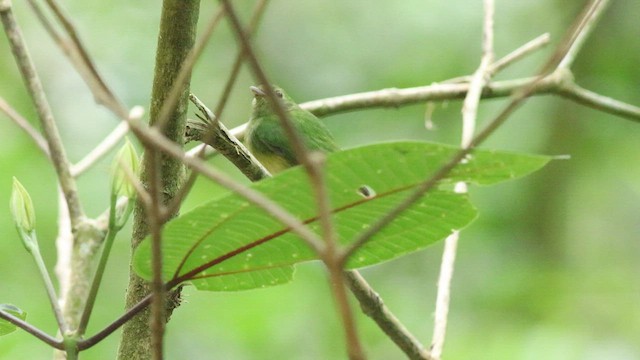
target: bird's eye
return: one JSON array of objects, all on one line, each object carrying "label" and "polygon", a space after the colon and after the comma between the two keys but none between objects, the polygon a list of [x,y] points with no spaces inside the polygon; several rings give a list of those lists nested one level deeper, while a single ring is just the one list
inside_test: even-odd
[{"label": "bird's eye", "polygon": [[277,97],[282,98],[283,98],[283,94],[281,90],[275,90],[275,93]]}]

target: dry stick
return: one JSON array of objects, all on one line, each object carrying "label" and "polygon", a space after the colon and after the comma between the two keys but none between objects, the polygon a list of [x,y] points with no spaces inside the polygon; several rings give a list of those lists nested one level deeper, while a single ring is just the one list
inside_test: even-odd
[{"label": "dry stick", "polygon": [[126,117],[128,113],[127,108],[120,101],[102,78],[81,40],[77,31],[70,18],[59,5],[56,0],[45,0],[48,6],[69,37],[69,41],[65,41],[57,32],[53,32],[53,26],[47,20],[33,0],[29,1],[44,26],[71,61],[92,92],[97,103],[104,105],[121,119]]},{"label": "dry stick", "polygon": [[330,278],[330,285],[335,298],[346,335],[350,359],[365,359],[364,353],[360,347],[354,317],[351,308],[347,300],[347,296],[345,284],[344,264],[340,256],[340,249],[336,241],[336,235],[334,226],[331,218],[332,210],[329,198],[327,186],[325,179],[325,170],[324,165],[325,155],[318,153],[309,154],[312,173],[310,177],[311,186],[314,190],[318,205],[319,219],[325,244],[323,251],[320,255],[320,257],[328,269]]},{"label": "dry stick", "polygon": [[[190,99],[203,115],[206,122],[201,141],[202,141],[214,148],[233,163],[249,180],[256,181],[271,176],[267,169],[251,154],[239,140],[232,135],[222,123],[217,120],[212,112],[194,95],[190,93]],[[197,174],[193,172],[193,177]]]},{"label": "dry stick", "polygon": [[[303,108],[314,113],[317,117],[368,108],[396,108],[403,105],[414,104],[421,104],[428,101],[463,99],[469,90],[469,84],[436,84],[402,89],[392,88],[333,97],[307,102],[299,105]],[[482,94],[483,99],[513,96],[516,92],[524,87],[534,85],[532,95],[541,95],[559,92],[559,84],[567,79],[554,74],[541,78],[524,78],[491,82],[486,85]],[[595,104],[587,97],[582,97],[582,93],[575,96],[581,97],[584,105],[608,112],[636,122],[640,121],[640,107],[626,104],[627,109],[623,111],[607,106],[615,106],[615,104],[608,105],[604,108],[600,108],[599,104]],[[231,130],[234,135],[240,137],[244,126],[240,126]]]},{"label": "dry stick", "polygon": [[[396,108],[404,105],[417,104],[422,104],[427,101],[439,101],[461,99],[465,97],[469,89],[469,83],[456,83],[450,84],[436,83],[436,84],[407,88],[390,88],[372,91],[332,97],[301,103],[300,107],[319,116],[327,116],[356,110],[378,108]],[[523,88],[532,86],[531,95],[537,95],[558,94],[589,107],[636,122],[640,121],[640,107],[609,98],[578,87],[570,90],[572,79],[570,73],[554,73],[541,78],[532,77],[490,82],[486,84],[481,95],[481,99],[487,99],[513,96]],[[247,124],[242,124],[230,130],[231,134],[239,138],[243,137]],[[189,151],[189,155],[194,156],[202,147],[197,147]]]},{"label": "dry stick", "polygon": [[[205,159],[208,149],[205,143],[220,138],[219,144],[228,145],[227,139],[232,143],[236,144],[235,148],[244,147],[226,128],[215,116],[221,117],[226,105],[233,86],[236,82],[243,59],[244,53],[241,49],[237,55],[221,96],[213,113],[194,95],[190,93],[190,99],[194,104],[203,114],[205,118],[210,124],[214,124],[212,131],[211,137],[205,136],[204,137],[202,146],[198,146],[189,152],[193,156],[197,156]],[[197,172],[192,172],[170,204],[167,205],[165,213],[172,213],[178,209],[193,186],[197,178]],[[267,0],[261,0],[257,2],[248,26],[248,33],[253,35],[266,8]],[[253,166],[252,174],[269,173],[258,161],[250,163],[259,166]],[[224,156],[228,157],[242,152],[234,151],[230,151],[236,149],[228,148],[229,152]],[[242,159],[235,158],[240,162]],[[244,169],[247,167],[243,167],[239,169]]]},{"label": "dry stick", "polygon": [[491,64],[489,68],[492,75],[504,69],[515,62],[548,44],[550,40],[550,33],[545,33],[541,35],[530,41],[498,60]]},{"label": "dry stick", "polygon": [[129,131],[126,121],[121,121],[95,148],[88,153],[78,162],[72,165],[71,170],[72,176],[77,177],[81,175],[92,167],[95,163],[112,150]]},{"label": "dry stick", "polygon": [[570,48],[569,49],[558,66],[559,69],[569,69],[573,63],[578,53],[581,49],[597,23],[601,15],[609,4],[609,0],[596,0],[582,19],[582,23],[578,25],[585,30],[578,33]]},{"label": "dry stick", "polygon": [[569,84],[571,85],[561,87],[554,92],[561,96],[590,107],[614,115],[630,119],[634,119],[634,121],[640,121],[640,108],[609,97],[604,96],[583,88],[575,84]]},{"label": "dry stick", "polygon": [[[227,16],[246,55],[254,73],[260,83],[264,85],[265,92],[274,111],[279,118],[298,161],[306,169],[311,181],[317,183],[320,176],[319,172],[312,162],[301,138],[273,90],[257,58],[233,8],[228,0],[221,0],[225,7]],[[319,252],[321,258],[329,268],[333,281],[338,283],[333,286],[334,293],[336,297],[345,329],[347,340],[348,353],[351,359],[365,359],[355,327],[352,313],[349,306],[344,287],[344,279],[342,271],[337,271],[336,267],[344,265],[341,258],[335,257],[336,253],[329,250],[324,257],[325,252]],[[316,198],[320,202],[324,201],[322,197],[322,190],[314,188]],[[328,240],[329,234],[325,234]],[[326,242],[325,247],[330,246]]]},{"label": "dry stick", "polygon": [[14,56],[28,91],[33,101],[46,138],[51,156],[51,160],[57,173],[59,182],[66,199],[71,221],[74,227],[80,223],[84,215],[78,196],[76,184],[70,173],[69,164],[51,109],[44,94],[42,86],[19,28],[11,9],[11,4],[9,0],[1,0],[0,5],[0,16]]},{"label": "dry stick", "polygon": [[347,285],[357,299],[364,314],[372,318],[391,340],[406,354],[409,359],[416,360],[430,359],[429,351],[425,350],[418,340],[413,336],[386,306],[381,298],[357,271],[347,271],[345,274]]},{"label": "dry stick", "polygon": [[[548,44],[550,40],[550,36],[549,33],[545,33],[524,44],[498,60],[490,64],[489,69],[490,74],[494,75],[524,57]],[[438,82],[436,84],[443,84],[466,83],[470,82],[472,78],[472,75],[465,75]]]},{"label": "dry stick", "polygon": [[41,151],[48,157],[50,157],[48,146],[46,141],[40,133],[29,122],[14,109],[0,96],[0,110],[25,132],[34,142]]},{"label": "dry stick", "polygon": [[[468,148],[473,138],[476,126],[478,107],[481,95],[482,89],[489,80],[492,72],[491,66],[494,56],[493,44],[494,32],[494,16],[495,6],[493,0],[484,0],[484,7],[482,55],[479,66],[472,78],[469,87],[469,91],[463,103],[462,112],[462,125],[461,148]],[[446,333],[452,280],[459,237],[460,232],[456,230],[446,238],[441,263],[435,311],[434,326],[431,349],[431,358],[436,359],[441,359]],[[458,182],[455,189],[457,193],[467,193],[467,183]]]},{"label": "dry stick", "polygon": [[[214,113],[218,118],[222,118],[222,114],[224,109],[224,106],[227,102],[234,84],[235,84],[242,64],[244,60],[245,53],[242,47],[238,52],[223,91],[216,107]],[[246,35],[249,40],[255,32],[264,13],[268,0],[259,0],[256,5],[251,18],[246,28]]]}]

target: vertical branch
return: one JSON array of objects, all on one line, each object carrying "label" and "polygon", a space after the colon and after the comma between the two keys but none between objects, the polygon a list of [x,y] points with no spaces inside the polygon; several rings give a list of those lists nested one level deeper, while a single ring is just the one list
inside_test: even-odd
[{"label": "vertical branch", "polygon": [[145,208],[148,223],[151,235],[152,265],[152,271],[153,275],[151,283],[151,292],[152,296],[151,303],[150,325],[151,337],[150,341],[151,353],[152,358],[156,360],[161,360],[163,357],[163,338],[165,326],[165,308],[164,304],[165,294],[165,290],[162,275],[162,257],[161,244],[162,236],[161,232],[162,228],[161,214],[163,207],[161,196],[162,186],[161,179],[159,151],[151,147],[147,147],[149,183],[150,202],[145,204]]},{"label": "vertical branch", "polygon": [[[477,112],[482,90],[488,81],[492,73],[491,66],[494,60],[493,40],[494,36],[493,28],[494,20],[494,0],[484,0],[484,11],[482,53],[480,65],[472,77],[467,95],[464,101],[462,111],[462,125],[461,148],[466,149],[470,147],[474,136],[477,119]],[[445,241],[440,270],[436,303],[433,335],[431,349],[431,358],[436,359],[441,359],[446,334],[452,281],[459,237],[459,231],[454,231]],[[461,193],[467,193],[467,183],[461,182],[456,184],[455,191]]]},{"label": "vertical branch", "polygon": [[[158,122],[163,105],[176,84],[183,65],[194,45],[199,6],[199,0],[164,0],[163,5],[158,41],[154,79],[150,110],[150,121],[152,125]],[[119,359],[149,359],[151,352],[151,332],[149,326],[150,309],[146,309],[124,325],[118,356]],[[153,157],[158,156],[160,164],[159,169],[161,201],[164,205],[171,200],[179,188],[183,178],[183,163],[179,160],[160,153],[156,155],[145,155],[141,177],[143,184],[148,187],[152,179],[150,172],[154,162]],[[184,127],[188,102],[189,86],[189,75],[179,86],[181,90],[176,104],[168,114],[168,120],[163,130],[164,136],[179,145],[183,146]],[[126,300],[126,307],[131,308],[141,301],[150,291],[149,285],[131,270]],[[139,201],[135,207],[132,241],[132,252],[149,232],[150,226],[145,210]],[[151,144],[144,142],[148,153],[156,150]],[[155,296],[164,302],[157,290]],[[153,256],[158,260],[160,255],[156,252]],[[173,308],[167,308],[167,315]]]},{"label": "vertical branch", "polygon": [[313,153],[310,156],[310,180],[318,205],[319,220],[323,235],[324,243],[324,247],[319,255],[327,268],[329,273],[330,283],[332,290],[344,328],[349,358],[353,360],[366,359],[357,333],[354,316],[348,301],[345,282],[345,276],[343,271],[346,258],[342,257],[341,250],[336,242],[336,235],[334,226],[331,218],[332,212],[325,180],[324,155]]}]

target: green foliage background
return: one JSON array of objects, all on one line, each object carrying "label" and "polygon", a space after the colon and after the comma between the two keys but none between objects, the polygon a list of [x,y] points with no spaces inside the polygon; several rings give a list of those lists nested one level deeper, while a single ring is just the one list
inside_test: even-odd
[{"label": "green foliage background", "polygon": [[[486,188],[471,188],[471,197],[481,213],[479,219],[462,233],[454,282],[449,329],[445,352],[446,359],[640,359],[640,235],[640,161],[638,124],[546,95],[529,100],[483,147],[527,152],[571,155],[571,161],[556,161],[525,179]],[[299,102],[330,96],[390,87],[406,87],[422,85],[473,72],[479,60],[482,10],[481,1],[294,1],[274,0],[269,6],[256,43],[269,74]],[[344,357],[342,335],[322,267],[314,263],[299,266],[295,282],[288,285],[250,292],[211,294],[185,288],[183,305],[174,314],[167,333],[167,358],[212,359],[327,359]],[[46,261],[52,272],[55,264],[56,188],[53,169],[20,130],[3,116],[0,120],[0,221],[4,241],[0,241],[0,302],[16,304],[29,313],[29,321],[53,334],[56,326],[35,268],[15,233],[8,207],[12,176],[17,176],[32,195],[38,216],[38,234]],[[93,2],[66,0],[65,4],[107,80],[127,104],[148,106],[160,2]],[[22,1],[14,4],[73,162],[78,160],[117,123],[110,113],[94,105],[91,95]],[[578,84],[637,105],[640,79],[639,3],[633,0],[614,1],[574,65]],[[328,117],[326,122],[343,148],[386,140],[415,139],[458,144],[460,129],[460,101],[451,101],[438,107],[433,117],[437,130],[424,131],[424,105],[388,110],[367,110]],[[441,243],[418,253],[363,271],[391,308],[425,344],[429,344],[441,247]],[[499,57],[547,30],[556,44],[583,3],[554,0],[520,1],[496,1],[496,50]],[[227,25],[223,23],[194,72],[191,89],[206,103],[215,104],[237,50]],[[88,333],[94,333],[122,313],[128,268],[128,230],[117,239]],[[37,122],[3,35],[0,41],[0,95],[34,123]],[[97,215],[108,206],[108,158],[78,181],[88,215]],[[51,350],[21,330],[0,339],[0,358],[48,358]],[[362,314],[357,320],[368,353],[372,359],[402,358],[400,351]],[[246,121],[249,111],[251,77],[245,69],[222,120],[230,127]],[[499,74],[498,79],[531,75],[552,51],[552,46]],[[220,188],[201,180],[184,207],[191,208],[220,193]],[[118,335],[83,353],[83,359],[114,358]],[[506,100],[483,101],[480,111],[481,126],[499,110]],[[216,8],[209,2],[202,2],[201,28]],[[211,162],[246,180],[221,158]],[[239,0],[237,4],[247,15],[253,2]]]}]

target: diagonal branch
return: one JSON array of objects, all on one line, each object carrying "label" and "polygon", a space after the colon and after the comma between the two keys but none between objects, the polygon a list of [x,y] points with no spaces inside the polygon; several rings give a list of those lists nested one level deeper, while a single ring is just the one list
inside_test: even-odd
[{"label": "diagonal branch", "polygon": [[2,98],[0,96],[0,110],[25,132],[35,143],[40,150],[48,157],[50,157],[49,149],[46,141],[37,129],[36,129],[30,124],[28,120],[23,117]]},{"label": "diagonal branch", "polygon": [[59,3],[55,0],[46,0],[47,5],[68,36],[69,38],[65,39],[48,20],[43,11],[34,0],[29,0],[29,3],[46,30],[68,58],[81,76],[93,94],[97,103],[103,105],[111,111],[117,116],[122,119],[126,117],[128,112],[127,109],[116,96],[103,79],[92,60],[77,31],[71,20]]},{"label": "diagonal branch", "polygon": [[70,172],[70,165],[51,110],[43,90],[42,85],[35,68],[20,29],[13,14],[9,0],[1,0],[0,5],[0,15],[5,32],[9,40],[11,49],[24,81],[36,109],[49,149],[50,157],[56,171],[60,185],[64,194],[69,212],[72,226],[77,226],[84,217],[84,215],[79,198],[75,181]]}]

